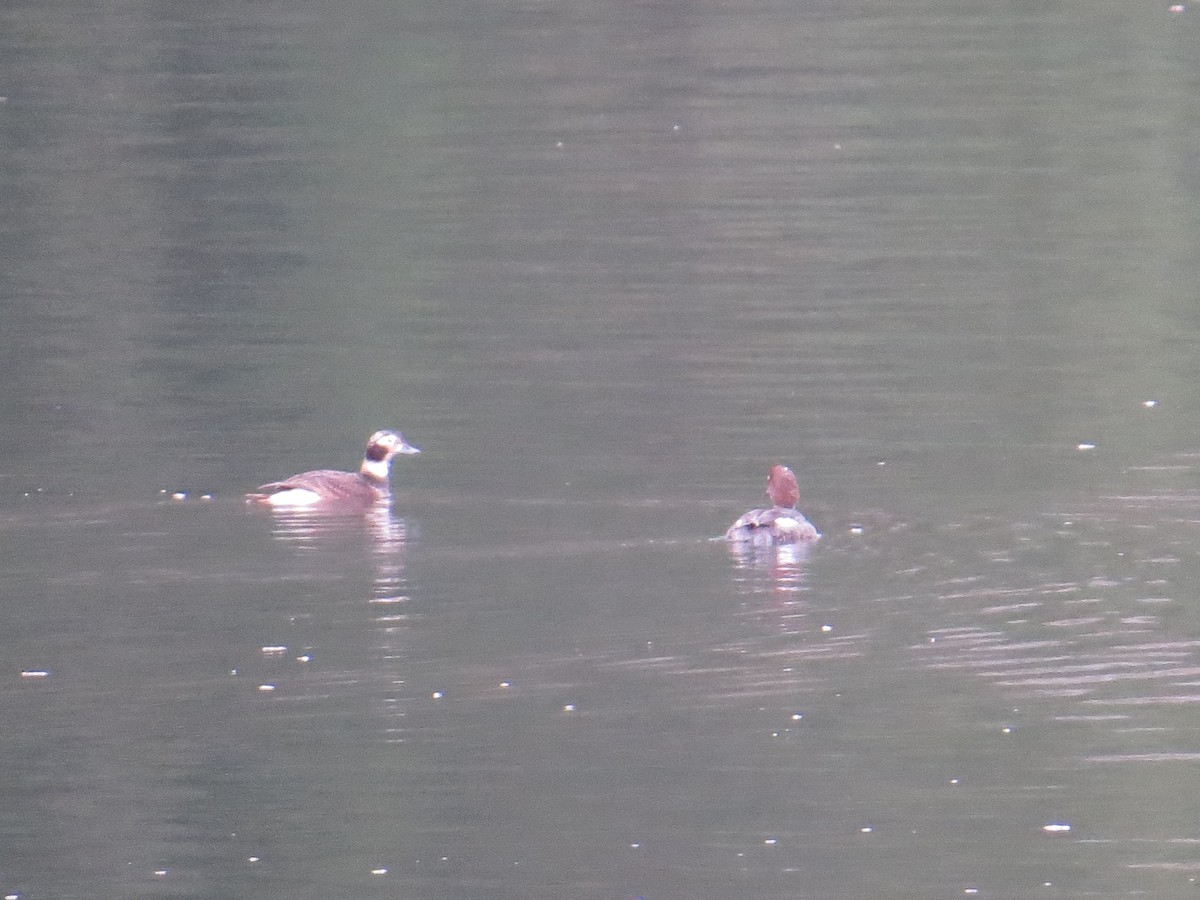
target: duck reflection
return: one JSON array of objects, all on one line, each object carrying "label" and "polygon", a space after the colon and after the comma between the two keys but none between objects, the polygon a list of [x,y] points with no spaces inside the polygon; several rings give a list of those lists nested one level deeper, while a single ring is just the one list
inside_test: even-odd
[{"label": "duck reflection", "polygon": [[365,509],[345,509],[334,507],[278,507],[269,509],[272,536],[278,541],[303,553],[313,553],[332,549],[358,547],[368,550],[373,567],[371,603],[383,604],[398,603],[406,599],[405,560],[404,553],[410,534],[409,524],[393,510],[390,503],[381,501]]},{"label": "duck reflection", "polygon": [[371,539],[376,552],[383,553],[403,547],[407,539],[407,525],[402,517],[397,516],[389,503],[381,502],[364,509],[331,507],[277,507],[270,510],[273,536],[281,542],[300,549],[311,549],[317,546],[326,546],[345,539],[355,540],[364,535]]},{"label": "duck reflection", "polygon": [[729,542],[728,547],[738,573],[738,582],[756,591],[765,588],[777,592],[801,591],[805,589],[807,563],[812,545],[808,543],[782,544],[761,544],[749,542]]}]

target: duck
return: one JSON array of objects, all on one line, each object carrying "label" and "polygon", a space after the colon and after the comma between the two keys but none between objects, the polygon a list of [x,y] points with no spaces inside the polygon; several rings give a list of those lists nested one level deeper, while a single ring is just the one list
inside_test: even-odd
[{"label": "duck", "polygon": [[727,530],[725,536],[726,540],[734,542],[750,542],[758,544],[786,544],[811,543],[820,539],[822,534],[795,508],[800,496],[796,477],[790,468],[781,464],[775,464],[770,471],[767,483],[766,495],[772,503],[771,508],[750,510],[735,521]]},{"label": "duck", "polygon": [[330,470],[316,470],[300,473],[279,481],[264,484],[246,495],[247,502],[282,508],[311,507],[317,505],[370,505],[390,499],[390,463],[395,455],[415,455],[421,452],[418,448],[407,443],[399,432],[381,430],[372,434],[368,441],[364,458],[357,472]]}]

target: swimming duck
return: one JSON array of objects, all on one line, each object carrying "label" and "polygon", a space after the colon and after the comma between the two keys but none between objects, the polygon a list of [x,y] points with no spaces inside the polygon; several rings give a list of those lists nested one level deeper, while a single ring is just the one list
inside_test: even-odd
[{"label": "swimming duck", "polygon": [[357,473],[333,470],[316,470],[300,473],[284,480],[265,484],[246,496],[247,501],[279,507],[303,507],[321,504],[353,504],[366,505],[390,498],[390,462],[396,454],[420,454],[419,449],[406,443],[401,434],[388,431],[379,431],[370,436],[364,458]]},{"label": "swimming duck", "polygon": [[750,510],[731,525],[725,536],[728,541],[783,544],[816,542],[821,536],[816,528],[795,508],[799,498],[799,490],[795,474],[786,465],[775,465],[770,472],[767,485],[766,494],[773,504],[771,508]]}]

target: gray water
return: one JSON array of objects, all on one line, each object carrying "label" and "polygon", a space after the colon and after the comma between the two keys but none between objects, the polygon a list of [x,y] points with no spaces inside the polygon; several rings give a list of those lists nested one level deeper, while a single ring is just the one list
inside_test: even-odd
[{"label": "gray water", "polygon": [[[1200,487],[1198,483],[1199,9],[1158,4],[779,3],[103,2],[9,4],[0,15],[1,317],[0,460],[0,894],[15,897],[312,897],[531,898],[1194,897],[1200,871],[1200,828],[1191,789],[1200,757]],[[242,492],[300,469],[354,466],[370,431],[398,427],[424,454],[397,460],[395,508],[366,515],[274,515],[245,507]],[[798,471],[804,511],[826,535],[811,554],[740,556],[712,538],[759,499],[773,462]]]}]

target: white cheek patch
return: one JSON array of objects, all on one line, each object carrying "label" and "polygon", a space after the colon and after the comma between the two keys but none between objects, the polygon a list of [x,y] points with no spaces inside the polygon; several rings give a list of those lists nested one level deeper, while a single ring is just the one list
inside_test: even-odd
[{"label": "white cheek patch", "polygon": [[273,493],[266,498],[266,502],[273,506],[288,506],[292,507],[303,506],[309,506],[319,503],[322,499],[320,495],[311,490],[299,488],[292,488]]}]

